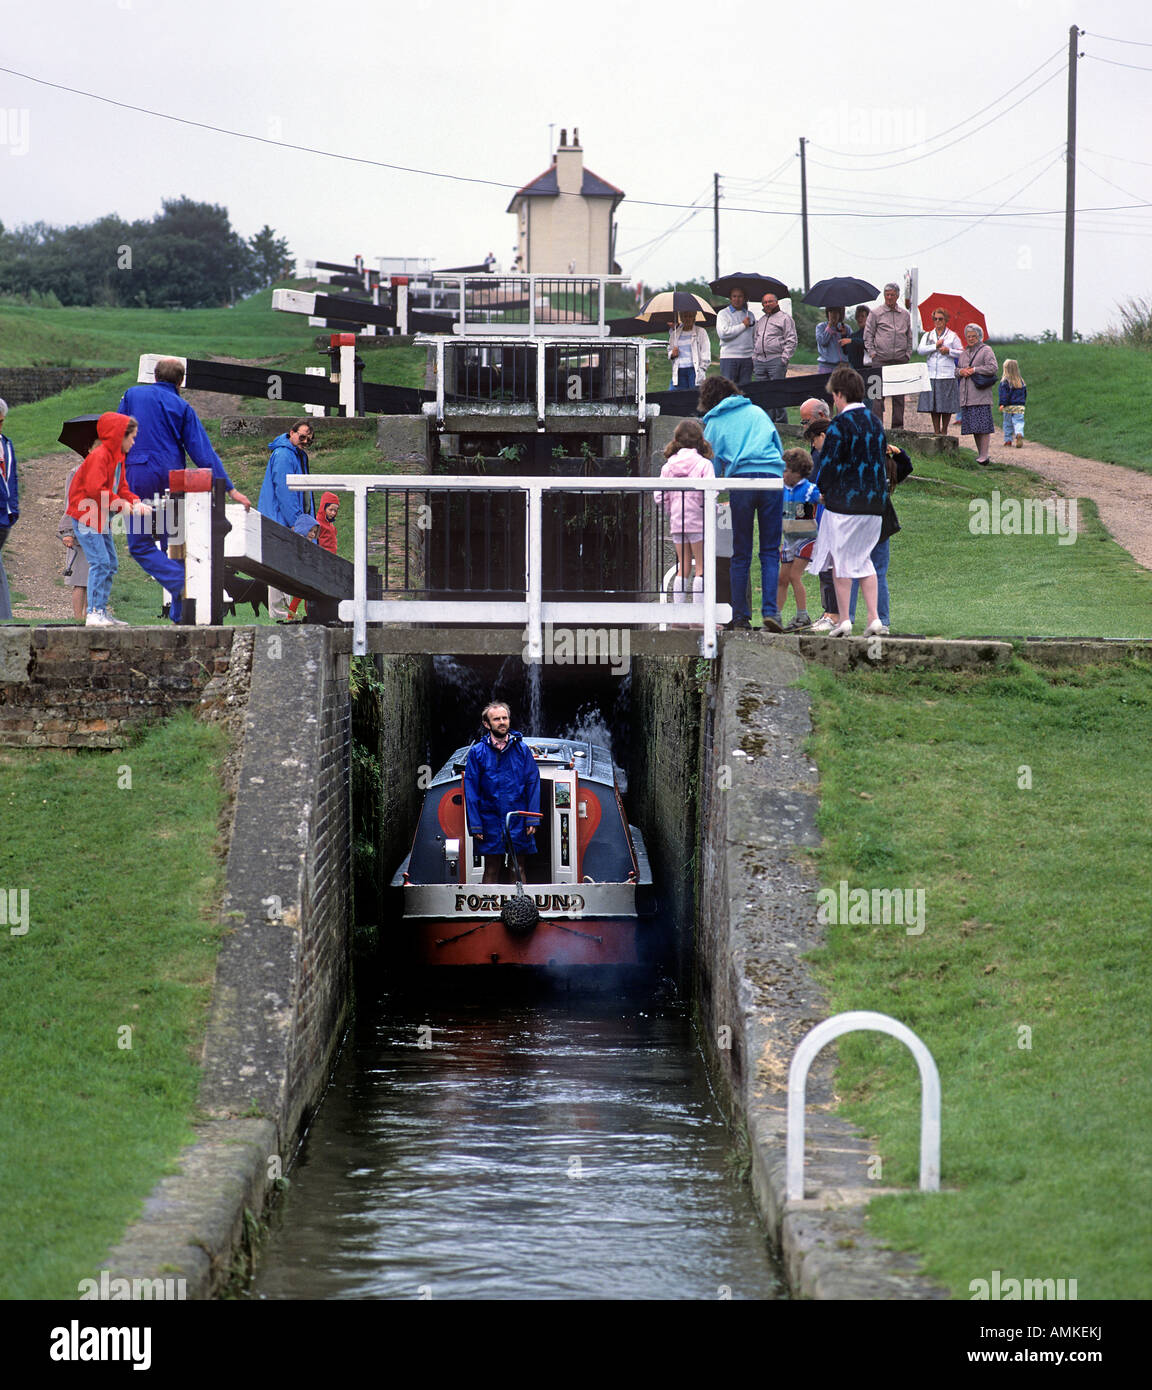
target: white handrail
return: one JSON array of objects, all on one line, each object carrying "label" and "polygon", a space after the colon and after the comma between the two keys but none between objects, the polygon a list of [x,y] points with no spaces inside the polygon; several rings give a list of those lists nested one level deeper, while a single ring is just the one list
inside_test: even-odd
[{"label": "white handrail", "polygon": [[940,1086],[938,1070],[931,1054],[921,1039],[904,1024],[886,1015],[871,1011],[850,1011],[834,1016],[813,1028],[798,1045],[789,1069],[787,1116],[786,1170],[788,1200],[802,1200],[804,1195],[804,1145],[806,1081],[811,1062],[828,1043],[848,1032],[866,1030],[885,1033],[905,1043],[917,1062],[921,1080],[921,1119],[920,1190],[928,1192],[940,1191]]},{"label": "white handrail", "polygon": [[[291,490],[352,492],[355,502],[354,600],[340,603],[340,618],[353,621],[353,650],[356,655],[367,654],[367,624],[370,613],[375,621],[465,623],[485,617],[494,622],[523,622],[526,632],[526,660],[542,659],[544,624],[600,620],[620,625],[657,624],[668,621],[666,609],[661,603],[603,602],[580,604],[541,601],[542,497],[545,492],[584,492],[698,490],[704,493],[704,593],[699,615],[703,625],[700,650],[704,658],[714,658],[718,651],[716,625],[731,620],[730,605],[717,605],[715,580],[717,496],[720,492],[782,490],[782,478],[589,478],[585,480],[531,476],[350,474],[291,474],[286,481]],[[488,603],[484,613],[479,612],[480,601],[367,600],[367,493],[392,490],[453,490],[526,492],[527,570],[524,601]]]}]

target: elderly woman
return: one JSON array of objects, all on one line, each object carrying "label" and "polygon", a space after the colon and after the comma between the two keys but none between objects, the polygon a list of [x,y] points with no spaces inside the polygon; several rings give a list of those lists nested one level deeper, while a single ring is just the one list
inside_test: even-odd
[{"label": "elderly woman", "polygon": [[964,348],[957,334],[948,327],[949,313],[939,308],[932,313],[932,327],[922,335],[918,348],[919,354],[926,354],[930,389],[919,394],[918,411],[931,414],[934,435],[947,434],[951,415],[957,411],[956,364]]},{"label": "elderly woman", "polygon": [[992,397],[997,384],[998,364],[992,348],[983,341],[983,332],[979,325],[972,323],[965,327],[966,347],[959,357],[956,374],[960,382],[959,390],[960,426],[961,435],[973,434],[978,464],[988,465],[990,440],[994,429],[992,413]]},{"label": "elderly woman", "polygon": [[848,362],[846,351],[852,340],[851,335],[844,321],[844,307],[827,307],[826,312],[826,322],[817,325],[815,332],[818,356],[817,371],[821,373],[830,372],[837,366]]},{"label": "elderly woman", "polygon": [[710,365],[710,341],[706,328],[696,325],[696,311],[690,310],[681,312],[669,332],[668,355],[672,362],[671,390],[699,389]]}]

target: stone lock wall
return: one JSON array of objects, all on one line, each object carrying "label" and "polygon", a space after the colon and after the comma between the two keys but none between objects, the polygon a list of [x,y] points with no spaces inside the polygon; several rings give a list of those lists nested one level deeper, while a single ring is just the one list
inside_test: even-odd
[{"label": "stone lock wall", "polygon": [[134,724],[171,715],[179,709],[198,705],[207,682],[228,670],[234,628],[175,627],[100,629],[61,627],[32,628],[12,626],[0,628],[0,746],[32,748],[112,748],[124,745]]},{"label": "stone lock wall", "polygon": [[71,387],[93,384],[120,373],[124,368],[79,367],[75,368],[53,367],[0,367],[0,398],[5,399],[10,407],[28,404],[49,398]]}]

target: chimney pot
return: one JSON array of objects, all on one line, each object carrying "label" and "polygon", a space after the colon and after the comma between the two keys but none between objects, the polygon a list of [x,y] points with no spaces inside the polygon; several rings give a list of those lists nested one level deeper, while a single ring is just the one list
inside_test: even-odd
[{"label": "chimney pot", "polygon": [[579,147],[579,135],[578,128],[574,126],[573,131],[573,145]]},{"label": "chimney pot", "polygon": [[560,141],[559,143],[561,147],[565,147],[567,142],[566,141],[566,128],[561,128]]}]

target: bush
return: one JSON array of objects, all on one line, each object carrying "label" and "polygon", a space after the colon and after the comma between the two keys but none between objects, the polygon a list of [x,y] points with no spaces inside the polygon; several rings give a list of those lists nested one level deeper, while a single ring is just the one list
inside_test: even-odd
[{"label": "bush", "polygon": [[1096,340],[1111,346],[1130,346],[1146,348],[1152,346],[1152,301],[1133,297],[1118,305],[1121,320],[1119,327],[1111,326]]}]

